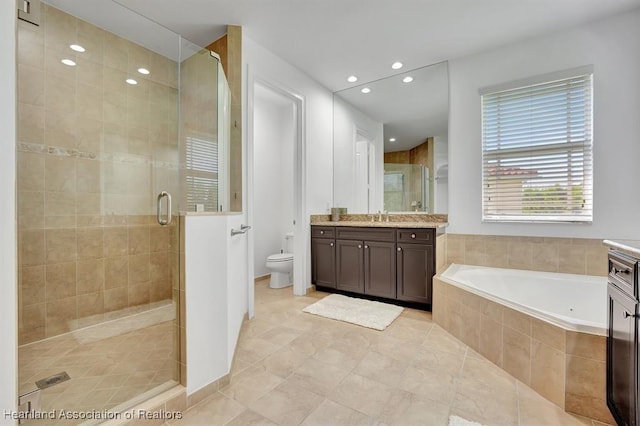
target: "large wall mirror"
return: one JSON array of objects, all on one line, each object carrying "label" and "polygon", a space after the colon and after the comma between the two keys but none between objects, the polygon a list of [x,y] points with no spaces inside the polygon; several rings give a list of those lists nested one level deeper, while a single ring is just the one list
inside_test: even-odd
[{"label": "large wall mirror", "polygon": [[379,211],[404,212],[448,213],[448,129],[449,91],[447,62],[432,65],[400,73],[390,77],[334,92],[334,207],[347,207],[349,213],[370,213]]}]

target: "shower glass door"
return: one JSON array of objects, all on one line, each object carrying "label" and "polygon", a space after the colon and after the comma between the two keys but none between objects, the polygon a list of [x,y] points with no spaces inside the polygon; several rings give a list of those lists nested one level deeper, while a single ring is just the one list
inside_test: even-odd
[{"label": "shower glass door", "polygon": [[[179,92],[191,83],[180,79],[180,69],[200,48],[183,49],[187,44],[176,34],[111,1],[96,2],[51,0],[43,3],[39,27],[19,20],[18,37],[19,134],[18,139],[19,295],[19,394],[39,393],[39,411],[62,410],[88,413],[103,410],[120,410],[180,382],[179,335],[179,207],[186,184],[181,172],[186,120],[179,117],[181,101],[190,109],[213,106],[216,122],[217,90],[204,86],[194,105]],[[215,58],[208,57],[208,70],[217,79]],[[209,125],[197,137],[207,139],[217,127]],[[174,202],[168,211],[167,196],[157,199],[162,192],[170,194]],[[205,65],[197,70],[204,75],[208,72]],[[158,204],[163,209],[158,223]]]}]

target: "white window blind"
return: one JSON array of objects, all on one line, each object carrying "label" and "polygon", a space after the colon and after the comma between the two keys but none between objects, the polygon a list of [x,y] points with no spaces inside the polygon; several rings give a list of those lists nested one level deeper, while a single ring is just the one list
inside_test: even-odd
[{"label": "white window blind", "polygon": [[186,200],[189,211],[195,211],[195,204],[203,204],[206,211],[218,211],[218,145],[216,141],[202,138],[187,137],[185,145],[185,168]]},{"label": "white window blind", "polygon": [[591,222],[593,202],[592,119],[592,72],[514,88],[482,92],[483,190],[483,221],[536,221]]}]

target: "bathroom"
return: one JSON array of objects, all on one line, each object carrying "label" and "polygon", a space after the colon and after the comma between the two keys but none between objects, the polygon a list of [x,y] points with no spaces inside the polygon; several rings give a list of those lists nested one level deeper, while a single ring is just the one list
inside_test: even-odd
[{"label": "bathroom", "polygon": [[[567,28],[505,40],[501,47],[487,46],[485,51],[458,51],[456,55],[424,56],[406,69],[412,69],[449,58],[448,159],[447,192],[443,202],[447,207],[449,225],[444,249],[446,262],[529,269],[541,269],[601,276],[606,274],[606,249],[596,242],[604,238],[638,238],[635,214],[639,206],[630,182],[636,182],[634,161],[639,151],[632,135],[640,133],[637,120],[638,101],[625,95],[638,84],[637,32],[638,12],[618,10],[613,17],[591,15],[593,23],[572,21]],[[493,85],[589,64],[594,66],[594,159],[593,220],[592,224],[540,224],[482,222],[481,160],[479,89]],[[242,177],[229,192],[231,202],[240,200],[244,207],[243,214],[226,217],[224,227],[213,229],[229,244],[215,253],[230,253],[224,262],[237,261],[239,268],[229,267],[225,275],[242,284],[270,273],[264,268],[267,257],[285,249],[285,233],[294,231],[294,262],[301,262],[294,269],[293,292],[303,298],[311,281],[309,215],[327,214],[330,207],[343,207],[336,190],[342,181],[336,163],[333,126],[334,91],[346,87],[347,73],[336,77],[335,84],[310,77],[313,67],[300,71],[301,67],[287,62],[284,52],[272,53],[254,33],[242,35],[242,68],[247,71],[243,97],[255,90],[253,82],[260,81],[302,99],[301,144],[298,154],[292,153],[292,174],[299,173],[292,181],[301,185],[285,192],[299,194],[290,214],[284,209],[275,213],[285,221],[258,257],[258,225],[263,206],[257,202],[258,197],[276,197],[272,189],[257,191],[255,169],[259,162],[259,141],[251,124],[254,98],[243,99],[244,113],[236,123],[243,132],[231,135],[242,139]],[[0,103],[2,138],[7,148],[0,169],[3,182],[14,182],[19,167],[14,150],[16,134],[14,103],[16,62],[10,60],[16,40],[10,29],[15,27],[12,8],[3,4],[0,49],[2,53],[2,91],[8,97]],[[3,289],[2,312],[10,318],[18,316],[18,291],[16,242],[19,231],[3,224],[0,258],[2,275]],[[1,222],[5,224],[17,223],[14,185],[0,185],[0,197],[8,202],[0,208]],[[2,349],[0,379],[6,383],[16,383],[17,362],[15,351]],[[18,347],[17,321],[2,321],[0,333],[8,348]],[[196,301],[189,305],[192,326],[200,321],[212,322],[206,307],[198,306]],[[238,310],[254,315],[252,286],[244,286]],[[8,386],[0,390],[1,406],[12,406],[19,391]],[[240,229],[240,225],[253,226],[246,234],[227,241],[229,229]],[[391,58],[382,65],[386,69],[361,80],[366,82],[390,73]],[[373,214],[385,208],[380,203],[367,211],[349,212]],[[224,339],[233,340],[234,331],[224,334]],[[189,235],[195,239],[198,228],[191,228]],[[625,170],[628,180],[620,178],[619,170]],[[208,250],[207,241],[196,241]],[[217,274],[212,267],[202,272]],[[209,383],[205,381],[189,392]],[[189,220],[204,220],[193,215]],[[65,207],[61,201],[53,207]],[[236,270],[245,275],[235,277]],[[255,257],[247,253],[255,249]],[[64,245],[58,252],[64,254]]]}]

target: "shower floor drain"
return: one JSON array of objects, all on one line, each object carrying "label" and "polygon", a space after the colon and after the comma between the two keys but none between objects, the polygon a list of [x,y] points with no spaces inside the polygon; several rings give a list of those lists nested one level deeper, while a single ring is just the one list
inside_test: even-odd
[{"label": "shower floor drain", "polygon": [[61,372],[49,377],[40,380],[35,383],[38,388],[42,390],[71,379],[67,372]]}]

